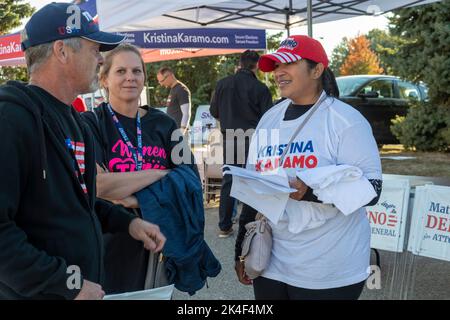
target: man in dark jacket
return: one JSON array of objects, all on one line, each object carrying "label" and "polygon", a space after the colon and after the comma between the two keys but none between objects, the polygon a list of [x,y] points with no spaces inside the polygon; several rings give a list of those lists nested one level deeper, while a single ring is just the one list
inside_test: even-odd
[{"label": "man in dark jacket", "polygon": [[99,52],[112,49],[122,41],[122,37],[98,31],[98,26],[87,13],[68,3],[53,3],[44,7],[33,15],[22,32],[22,44],[30,76],[30,84],[11,82],[0,88],[0,135],[2,139],[2,150],[0,160],[0,299],[102,299],[104,294],[101,286],[103,275],[102,229],[110,232],[127,231],[136,239],[143,241],[146,249],[160,251],[166,241],[157,226],[146,222],[130,214],[121,207],[96,198],[95,181],[96,170],[92,134],[70,105],[77,95],[96,90],[98,68],[103,60]]},{"label": "man in dark jacket", "polygon": [[[240,56],[239,68],[235,74],[220,80],[217,85],[211,101],[210,110],[211,115],[220,121],[220,126],[223,137],[223,163],[232,165],[243,166],[247,160],[249,144],[252,132],[256,127],[263,114],[272,106],[272,98],[269,89],[261,82],[256,77],[257,65],[259,58],[258,52],[247,50]],[[232,224],[232,216],[235,199],[230,197],[231,183],[231,175],[225,175],[222,180],[222,185],[220,198],[219,217],[219,237],[225,238],[229,236],[233,233]],[[244,204],[242,210],[253,210],[252,208]]]}]

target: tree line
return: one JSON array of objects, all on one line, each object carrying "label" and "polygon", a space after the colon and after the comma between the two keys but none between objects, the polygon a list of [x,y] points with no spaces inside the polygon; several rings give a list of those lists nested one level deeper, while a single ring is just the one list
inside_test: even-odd
[{"label": "tree line", "polygon": [[[416,109],[415,121],[435,122],[431,134],[429,128],[408,135],[422,135],[427,138],[439,136],[442,141],[440,149],[446,149],[450,142],[450,0],[445,0],[435,3],[411,8],[396,10],[389,19],[389,30],[372,30],[365,35],[359,35],[352,39],[344,38],[332,52],[330,67],[336,75],[367,74],[384,74],[395,75],[414,82],[424,82],[429,89],[430,105],[429,109],[434,116],[433,120],[423,118],[423,110]],[[228,75],[233,74],[239,58],[239,53],[225,56],[215,56],[151,63],[146,66],[148,74],[147,84],[149,89],[150,104],[154,106],[163,106],[168,94],[167,90],[158,85],[155,72],[163,65],[171,67],[175,71],[177,78],[191,89],[193,105],[208,104],[218,80]],[[21,19],[30,16],[35,10],[22,0],[2,0],[0,12],[0,35],[6,34],[12,29],[20,25]],[[0,84],[10,80],[27,81],[26,69],[22,67],[0,67]],[[279,98],[273,77],[258,73],[258,77],[267,83],[275,99]],[[283,32],[268,36],[268,51],[274,51],[282,39]],[[398,119],[397,132],[405,131],[407,119]],[[406,145],[414,145],[414,138],[410,141],[404,141]],[[414,123],[408,127],[415,127]]]}]

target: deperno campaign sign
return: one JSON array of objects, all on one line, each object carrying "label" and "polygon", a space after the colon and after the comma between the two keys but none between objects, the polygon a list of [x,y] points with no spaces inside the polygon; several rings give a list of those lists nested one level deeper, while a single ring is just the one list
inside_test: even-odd
[{"label": "deperno campaign sign", "polygon": [[384,180],[383,186],[379,201],[375,206],[366,207],[366,213],[370,223],[371,229],[371,247],[373,248],[395,252],[402,252],[404,248],[406,221],[407,217],[410,189],[409,180]]},{"label": "deperno campaign sign", "polygon": [[443,260],[450,261],[450,187],[435,186],[416,187],[416,192],[414,206],[408,249],[414,254],[427,257]]}]

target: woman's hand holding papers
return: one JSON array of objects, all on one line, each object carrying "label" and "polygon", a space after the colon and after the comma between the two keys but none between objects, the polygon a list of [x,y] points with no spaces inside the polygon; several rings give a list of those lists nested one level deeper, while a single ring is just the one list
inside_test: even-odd
[{"label": "woman's hand holding papers", "polygon": [[289,179],[289,184],[291,188],[293,188],[297,189],[297,191],[292,193],[290,193],[290,198],[298,201],[302,200],[302,199],[307,191],[308,190],[308,186],[301,180],[296,177]]}]

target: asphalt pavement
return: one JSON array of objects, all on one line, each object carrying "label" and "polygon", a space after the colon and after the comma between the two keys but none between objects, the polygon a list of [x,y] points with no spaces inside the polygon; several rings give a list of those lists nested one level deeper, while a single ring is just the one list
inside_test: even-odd
[{"label": "asphalt pavement", "polygon": [[[408,252],[398,254],[384,251],[380,251],[380,270],[371,277],[360,298],[362,300],[392,300],[409,299],[426,300],[441,299],[450,300],[450,262],[415,256]],[[234,270],[234,245],[238,226],[234,225],[235,233],[230,238],[218,238],[217,234],[218,230],[218,208],[216,203],[214,206],[205,209],[205,239],[215,255],[222,264],[222,271],[216,278],[208,278],[206,286],[191,297],[186,293],[175,290],[173,298],[177,300],[250,300],[254,299],[252,286],[246,286],[238,282]],[[375,254],[372,254],[371,264],[375,265]]]}]

